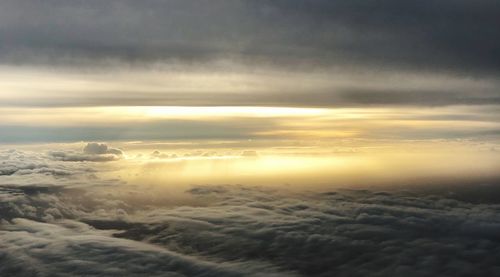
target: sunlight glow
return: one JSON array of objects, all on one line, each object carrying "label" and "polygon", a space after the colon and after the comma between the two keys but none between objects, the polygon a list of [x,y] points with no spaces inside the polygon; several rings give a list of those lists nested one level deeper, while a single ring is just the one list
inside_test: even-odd
[{"label": "sunlight glow", "polygon": [[312,108],[271,107],[236,107],[232,106],[196,107],[174,106],[158,106],[156,107],[135,107],[127,108],[126,112],[133,114],[142,114],[151,117],[196,117],[201,116],[222,117],[227,116],[250,117],[271,117],[294,116],[316,116],[328,113],[328,109]]}]

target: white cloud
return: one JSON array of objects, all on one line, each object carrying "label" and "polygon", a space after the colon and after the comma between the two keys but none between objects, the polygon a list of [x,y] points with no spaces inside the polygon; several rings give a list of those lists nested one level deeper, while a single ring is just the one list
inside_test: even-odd
[{"label": "white cloud", "polygon": [[183,255],[145,243],[110,237],[104,232],[97,231],[85,224],[73,221],[62,221],[57,224],[42,223],[24,219],[16,219],[9,223],[3,224],[0,234],[2,238],[0,242],[2,248],[0,258],[0,271],[1,275],[30,276],[34,275],[49,276],[259,276],[259,264],[231,262],[219,263],[205,261],[199,258]]}]

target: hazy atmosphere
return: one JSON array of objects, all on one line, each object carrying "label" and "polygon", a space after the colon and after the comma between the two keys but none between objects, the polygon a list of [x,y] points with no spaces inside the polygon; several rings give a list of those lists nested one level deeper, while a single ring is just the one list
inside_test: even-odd
[{"label": "hazy atmosphere", "polygon": [[500,269],[500,135],[500,2],[492,0],[462,1],[222,0],[68,1],[0,0],[0,276],[429,276],[500,276]]}]

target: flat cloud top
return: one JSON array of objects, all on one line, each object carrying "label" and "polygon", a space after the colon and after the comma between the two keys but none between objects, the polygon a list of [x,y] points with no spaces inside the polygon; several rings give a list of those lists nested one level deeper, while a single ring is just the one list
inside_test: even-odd
[{"label": "flat cloud top", "polygon": [[[500,269],[497,260],[500,249],[500,206],[498,197],[489,202],[480,197],[471,197],[471,188],[453,186],[440,189],[419,189],[357,190],[341,189],[324,191],[290,192],[288,187],[267,188],[258,186],[232,185],[211,185],[193,186],[183,193],[172,193],[165,187],[124,185],[117,180],[102,180],[90,174],[101,169],[102,163],[75,163],[48,159],[42,154],[9,150],[0,153],[5,163],[0,164],[0,208],[0,275],[31,276],[37,274],[44,276],[113,276],[117,275],[148,276],[299,276],[307,275],[324,276],[463,276],[473,274],[495,276]],[[500,195],[497,185],[472,187],[472,192],[482,191],[487,195]],[[44,168],[51,170],[58,167],[69,174],[55,176],[37,171]],[[99,153],[106,152],[101,144],[90,144]],[[26,179],[30,174],[37,178]]]},{"label": "flat cloud top", "polygon": [[429,275],[454,276],[480,272],[484,276],[493,276],[498,269],[495,257],[500,243],[498,235],[500,220],[497,215],[498,204],[472,204],[438,196],[418,196],[411,193],[375,192],[354,190],[292,196],[282,192],[253,187],[235,186],[201,186],[187,192],[199,200],[210,199],[209,205],[197,206],[159,207],[135,206],[119,210],[112,199],[106,200],[96,194],[87,196],[100,204],[98,209],[80,210],[69,194],[45,192],[28,197],[22,193],[10,208],[2,208],[2,215],[9,215],[14,206],[18,212],[12,220],[2,222],[0,244],[2,248],[0,273],[28,276],[36,271],[46,275],[67,274],[71,276],[129,274],[136,276],[164,275],[187,276],[282,276],[305,275],[328,276],[377,276],[398,275],[425,276]]}]

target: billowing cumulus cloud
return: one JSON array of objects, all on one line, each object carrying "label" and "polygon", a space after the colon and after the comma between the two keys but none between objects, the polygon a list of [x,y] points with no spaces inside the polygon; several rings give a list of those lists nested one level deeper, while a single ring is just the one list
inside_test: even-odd
[{"label": "billowing cumulus cloud", "polygon": [[87,144],[83,149],[82,153],[71,151],[52,151],[48,153],[52,158],[63,161],[80,162],[86,161],[95,162],[103,162],[114,161],[119,159],[123,157],[123,153],[120,149],[110,148],[106,144],[96,143],[92,142]]},{"label": "billowing cumulus cloud", "polygon": [[114,155],[123,155],[122,151],[118,149],[108,147],[107,144],[91,142],[93,143],[88,143],[83,149],[83,153],[93,155],[113,154]]},{"label": "billowing cumulus cloud", "polygon": [[170,154],[170,155],[167,153],[163,153],[157,150],[155,150],[149,155],[151,159],[172,159],[177,158],[177,155],[175,154]]}]

